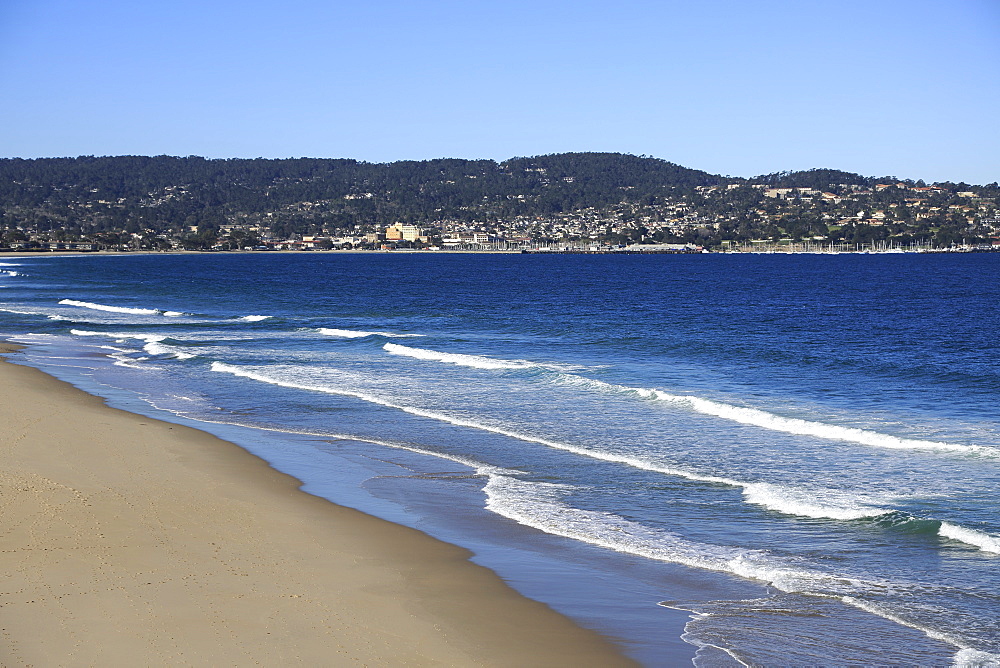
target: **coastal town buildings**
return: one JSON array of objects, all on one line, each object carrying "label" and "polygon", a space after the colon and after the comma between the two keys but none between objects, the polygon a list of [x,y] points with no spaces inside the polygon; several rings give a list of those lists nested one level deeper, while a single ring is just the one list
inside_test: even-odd
[{"label": "coastal town buildings", "polygon": [[[15,179],[5,186],[9,195],[0,197],[0,248],[22,250],[92,251],[96,250],[313,251],[368,249],[440,249],[500,251],[570,249],[583,252],[670,247],[726,251],[762,248],[824,247],[835,249],[1000,247],[1000,187],[869,179],[844,173],[846,180],[821,179],[826,170],[772,175],[754,180],[698,175],[697,179],[715,183],[626,185],[581,191],[588,179],[555,171],[524,158],[526,163],[516,174],[508,164],[474,163],[481,172],[453,179],[443,164],[439,181],[422,171],[419,179],[406,173],[395,186],[362,181],[336,197],[324,196],[315,178],[283,177],[271,179],[253,208],[237,204],[248,187],[217,190],[203,184],[181,183],[143,191],[139,197],[118,197],[114,188],[73,189],[71,184],[29,186]],[[596,156],[608,170],[638,161],[642,169],[613,178],[641,181],[644,169],[663,165],[633,156]],[[302,195],[287,195],[272,205],[271,191],[280,187]],[[47,196],[35,196],[34,191],[48,187]],[[552,159],[584,160],[571,154]],[[476,194],[459,196],[464,188]]]}]

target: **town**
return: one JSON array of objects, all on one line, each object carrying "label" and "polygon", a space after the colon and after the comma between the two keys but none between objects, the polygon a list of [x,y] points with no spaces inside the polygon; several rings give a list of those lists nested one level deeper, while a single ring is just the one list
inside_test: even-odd
[{"label": "town", "polygon": [[142,158],[147,173],[121,173],[131,158],[0,160],[0,251],[332,251],[336,250],[625,253],[982,251],[1000,249],[1000,187],[873,178],[829,170],[778,173],[750,179],[715,176],[650,158],[612,154],[566,154],[506,161],[433,161],[371,165],[349,161],[241,161],[207,161],[203,159]]}]

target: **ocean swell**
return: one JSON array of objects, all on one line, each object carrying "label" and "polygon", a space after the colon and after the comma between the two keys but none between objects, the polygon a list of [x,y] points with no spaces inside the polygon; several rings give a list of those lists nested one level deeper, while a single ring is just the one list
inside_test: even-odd
[{"label": "ocean swell", "polygon": [[1000,452],[988,447],[900,437],[869,430],[782,416],[763,410],[743,407],[690,395],[676,395],[656,389],[627,387],[566,373],[561,382],[600,391],[629,394],[643,399],[659,401],[684,407],[700,413],[750,426],[796,435],[809,436],[829,440],[845,441],[867,446],[894,449],[930,450],[971,453],[995,457],[1000,456]]},{"label": "ocean swell", "polygon": [[116,306],[93,303],[69,299],[63,299],[58,302],[59,304],[100,311],[125,314],[144,315],[161,315],[169,317],[177,317],[185,315],[183,312],[173,311],[164,311],[157,309],[125,307]]},{"label": "ocean swell", "polygon": [[418,334],[402,334],[380,331],[370,331],[354,330],[331,328],[320,328],[318,333],[328,336],[343,338],[364,338],[372,336],[380,336],[388,338],[409,338],[423,336]]},{"label": "ocean swell", "polygon": [[638,469],[704,483],[724,485],[742,490],[745,501],[783,514],[840,520],[846,520],[877,516],[892,511],[873,505],[872,501],[850,493],[826,489],[796,489],[763,482],[747,482],[684,469],[629,455],[588,448],[543,438],[488,424],[429,410],[408,406],[366,393],[300,380],[294,370],[285,370],[286,376],[275,375],[275,369],[280,374],[283,370],[271,368],[266,374],[253,369],[213,361],[212,370],[284,387],[352,397],[418,416],[464,427],[485,431],[602,461],[620,464]]}]

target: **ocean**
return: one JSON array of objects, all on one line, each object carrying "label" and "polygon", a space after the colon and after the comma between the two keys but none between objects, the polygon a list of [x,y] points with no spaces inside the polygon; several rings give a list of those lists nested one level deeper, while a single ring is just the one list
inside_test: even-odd
[{"label": "ocean", "polygon": [[302,480],[307,491],[464,546],[518,590],[611,637],[644,665],[1000,665],[1000,254],[594,256],[328,252],[324,253],[0,257],[0,338],[30,345],[18,358],[130,411],[198,427],[234,442]]}]

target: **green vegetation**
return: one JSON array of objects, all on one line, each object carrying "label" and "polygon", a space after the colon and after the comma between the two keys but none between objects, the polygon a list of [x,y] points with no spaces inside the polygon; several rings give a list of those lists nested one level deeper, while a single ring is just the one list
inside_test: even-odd
[{"label": "green vegetation", "polygon": [[164,249],[232,249],[272,245],[275,241],[313,237],[320,248],[342,243],[363,244],[358,238],[397,223],[427,228],[430,239],[476,231],[501,240],[568,241],[611,244],[650,243],[691,243],[710,247],[753,240],[822,240],[847,243],[986,242],[997,234],[999,186],[901,181],[893,177],[873,178],[827,169],[771,174],[747,180],[713,175],[654,158],[608,153],[571,153],[495,161],[446,159],[375,164],[345,159],[226,159],[127,156],[0,160],[0,231],[4,245],[36,246],[86,242],[100,247]]}]

